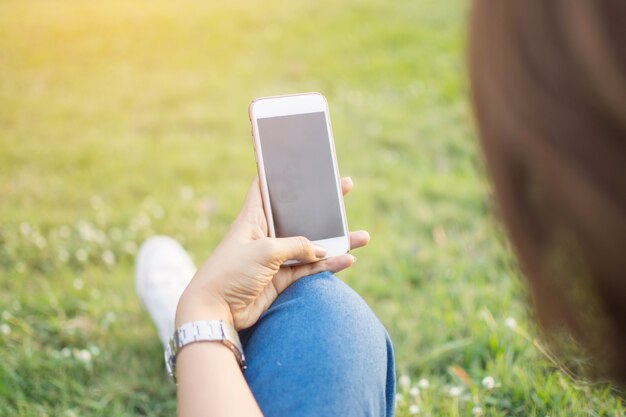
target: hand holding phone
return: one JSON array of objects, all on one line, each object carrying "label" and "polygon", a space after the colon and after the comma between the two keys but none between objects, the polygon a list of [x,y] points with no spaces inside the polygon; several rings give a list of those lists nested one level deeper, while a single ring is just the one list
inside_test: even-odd
[{"label": "hand holding phone", "polygon": [[[226,320],[232,324],[239,330],[253,325],[279,294],[295,281],[305,276],[324,271],[335,273],[350,267],[354,262],[354,257],[350,254],[345,254],[319,261],[314,245],[306,239],[298,238],[273,239],[267,237],[268,232],[259,185],[259,181],[255,178],[249,190],[240,213],[221,242],[200,268],[184,292],[178,304],[176,322],[178,326],[187,322],[212,318]],[[370,236],[364,230],[350,233],[350,248],[354,249],[367,245]],[[347,194],[352,188],[352,181],[348,178],[342,178],[341,183],[342,194]],[[285,260],[296,258],[303,262],[299,265],[284,266]]]},{"label": "hand holding phone", "polygon": [[[349,236],[328,108],[325,98],[319,92],[295,95],[261,98],[253,101],[249,108],[253,139],[261,190],[270,237],[282,237],[305,236],[317,246],[327,249],[327,258],[347,253],[350,248]],[[291,260],[285,264],[297,263]]]}]

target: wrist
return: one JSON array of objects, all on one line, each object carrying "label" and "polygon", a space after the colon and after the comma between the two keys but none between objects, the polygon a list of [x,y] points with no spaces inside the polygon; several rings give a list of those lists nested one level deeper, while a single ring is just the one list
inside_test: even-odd
[{"label": "wrist", "polygon": [[204,297],[200,300],[191,294],[188,294],[186,290],[181,297],[178,303],[175,320],[175,329],[189,322],[203,320],[222,320],[231,325],[234,325],[233,317],[226,302],[220,300],[216,297]]}]

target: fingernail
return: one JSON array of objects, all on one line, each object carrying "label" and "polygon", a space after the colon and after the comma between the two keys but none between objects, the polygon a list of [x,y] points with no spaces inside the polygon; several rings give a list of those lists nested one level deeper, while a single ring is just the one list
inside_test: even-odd
[{"label": "fingernail", "polygon": [[315,251],[315,256],[318,258],[322,258],[326,255],[327,251],[325,248],[318,246],[314,245]]},{"label": "fingernail", "polygon": [[356,263],[357,259],[357,257],[353,255],[351,255],[353,259],[353,263]]}]

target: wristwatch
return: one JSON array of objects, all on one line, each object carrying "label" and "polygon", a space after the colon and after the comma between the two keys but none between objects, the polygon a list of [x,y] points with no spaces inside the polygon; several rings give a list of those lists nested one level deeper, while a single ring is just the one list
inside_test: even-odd
[{"label": "wristwatch", "polygon": [[237,332],[233,326],[222,320],[214,320],[212,321],[195,321],[184,324],[175,330],[174,334],[165,348],[164,354],[167,371],[176,383],[175,371],[176,367],[176,357],[178,353],[186,345],[197,342],[220,342],[229,348],[234,354],[242,370],[246,370],[246,362],[242,346]]}]

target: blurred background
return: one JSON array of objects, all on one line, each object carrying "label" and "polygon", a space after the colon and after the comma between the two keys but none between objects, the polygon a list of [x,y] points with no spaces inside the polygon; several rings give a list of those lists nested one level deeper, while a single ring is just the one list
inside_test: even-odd
[{"label": "blurred background", "polygon": [[396,348],[398,375],[398,416],[623,416],[625,407],[609,387],[571,379],[542,344],[526,310],[526,293],[494,213],[473,129],[465,69],[465,22],[469,4],[466,0],[352,1],[116,1],[100,2],[0,0],[0,416],[162,416],[175,414],[175,387],[165,375],[158,337],[134,292],[133,258],[143,239],[155,233],[172,235],[183,243],[198,264],[209,255],[237,213],[255,169],[247,110],[250,100],[262,96],[319,90],[329,101],[341,174],[353,177],[356,189],[345,199],[350,227],[371,232],[372,244],[358,252],[358,263],[340,276],[364,297],[389,330]]}]

